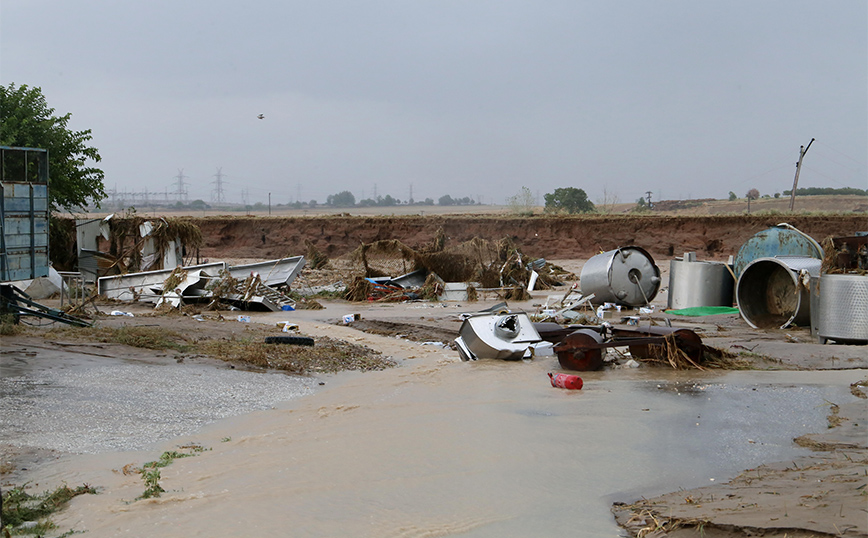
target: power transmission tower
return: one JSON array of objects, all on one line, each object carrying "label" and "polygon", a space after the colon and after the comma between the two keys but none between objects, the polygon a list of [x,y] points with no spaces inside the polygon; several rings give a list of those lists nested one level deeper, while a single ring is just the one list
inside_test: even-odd
[{"label": "power transmission tower", "polygon": [[414,184],[410,183],[409,188],[409,195],[408,202],[409,204],[413,204],[414,203],[413,194],[413,185]]},{"label": "power transmission tower", "polygon": [[223,180],[222,168],[218,168],[216,175],[215,173],[216,180],[212,183],[216,185],[214,192],[216,196],[216,203],[221,205],[224,201],[223,188],[224,181]]},{"label": "power transmission tower", "polygon": [[798,162],[796,164],[796,170],[791,194],[791,198],[789,208],[790,211],[793,211],[794,207],[794,203],[796,195],[797,186],[803,159],[809,148],[815,139],[813,137],[807,147],[803,146],[800,147],[800,154]]},{"label": "power transmission tower", "polygon": [[178,195],[176,200],[186,202],[187,200],[187,191],[186,186],[184,181],[187,177],[183,173],[183,169],[179,169],[179,174],[173,179],[177,179],[177,189],[174,194]]},{"label": "power transmission tower", "polygon": [[652,192],[650,191],[646,191],[647,208],[648,207],[649,208],[653,207],[652,202]]}]

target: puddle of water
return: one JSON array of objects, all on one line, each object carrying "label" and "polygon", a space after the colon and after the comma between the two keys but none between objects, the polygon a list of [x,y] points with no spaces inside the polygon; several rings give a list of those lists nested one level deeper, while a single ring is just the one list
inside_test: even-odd
[{"label": "puddle of water", "polygon": [[269,410],[222,420],[180,441],[195,440],[212,449],[194,458],[180,459],[162,471],[162,485],[169,492],[156,502],[124,503],[141,493],[141,480],[109,472],[124,459],[116,454],[65,459],[40,471],[42,479],[105,485],[104,495],[79,497],[58,523],[99,536],[162,534],[177,536],[255,535],[407,537],[450,536],[619,536],[609,509],[612,502],[726,481],[745,469],[764,462],[786,460],[807,452],[792,444],[792,437],[826,428],[827,401],[849,402],[848,385],[859,377],[851,372],[769,372],[691,373],[638,369],[583,374],[584,390],[570,391],[551,388],[546,372],[556,367],[555,358],[528,362],[483,361],[466,363],[428,361],[389,371],[352,376],[326,390]]}]

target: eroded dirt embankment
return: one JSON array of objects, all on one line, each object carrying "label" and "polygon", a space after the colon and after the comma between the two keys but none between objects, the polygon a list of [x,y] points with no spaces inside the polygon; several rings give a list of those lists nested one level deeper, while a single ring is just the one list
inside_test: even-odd
[{"label": "eroded dirt embankment", "polygon": [[741,245],[755,233],[784,221],[820,241],[830,236],[852,235],[856,231],[868,229],[868,218],[863,213],[845,216],[719,216],[697,217],[610,216],[510,217],[441,216],[375,217],[207,217],[194,220],[201,228],[205,240],[199,254],[204,257],[273,258],[306,254],[305,240],[309,240],[322,252],[332,258],[354,251],[361,243],[395,239],[413,248],[418,248],[431,243],[440,227],[448,238],[447,247],[478,237],[494,241],[509,237],[528,255],[556,259],[587,258],[597,253],[622,246],[635,245],[646,249],[656,258],[664,258],[694,250],[701,259],[719,259],[736,254]]}]

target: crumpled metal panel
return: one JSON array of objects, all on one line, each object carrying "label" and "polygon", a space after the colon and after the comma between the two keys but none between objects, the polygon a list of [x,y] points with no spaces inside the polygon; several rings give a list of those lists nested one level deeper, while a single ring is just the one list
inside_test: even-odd
[{"label": "crumpled metal panel", "polygon": [[455,342],[462,360],[492,359],[517,360],[522,359],[531,344],[543,341],[527,314],[523,312],[508,312],[493,314],[478,314],[470,316],[464,320],[459,330],[459,336]]}]

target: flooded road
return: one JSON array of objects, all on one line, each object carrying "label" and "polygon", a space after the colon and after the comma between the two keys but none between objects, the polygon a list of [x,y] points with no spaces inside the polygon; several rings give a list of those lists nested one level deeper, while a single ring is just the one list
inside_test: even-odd
[{"label": "flooded road", "polygon": [[[682,372],[645,368],[585,373],[583,391],[552,389],[546,373],[558,369],[554,356],[523,362],[484,361],[461,363],[453,352],[424,349],[398,369],[362,374],[342,374],[311,395],[277,404],[273,408],[226,418],[139,452],[103,450],[96,454],[70,455],[40,467],[29,478],[41,485],[87,483],[105,488],[100,495],[78,497],[55,521],[64,529],[86,530],[89,536],[317,536],[430,537],[620,536],[609,509],[613,502],[726,481],[750,467],[808,453],[791,442],[797,435],[825,430],[829,403],[850,403],[849,384],[860,379],[860,372]],[[139,476],[116,472],[126,464],[155,460],[161,452],[194,441],[209,449],[195,457],[180,459],[162,470],[161,486],[168,491],[160,499],[133,501],[145,489]],[[198,401],[196,385],[190,384],[190,401]]]}]

